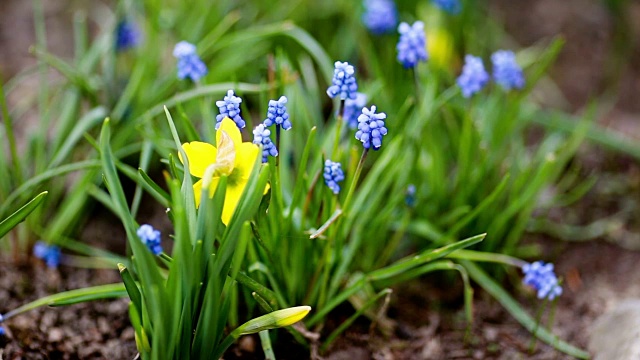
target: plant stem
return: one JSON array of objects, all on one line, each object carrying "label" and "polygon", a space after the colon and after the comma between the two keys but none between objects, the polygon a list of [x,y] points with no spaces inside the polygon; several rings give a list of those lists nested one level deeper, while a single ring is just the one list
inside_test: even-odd
[{"label": "plant stem", "polygon": [[19,185],[23,183],[22,175],[23,176],[19,158],[18,159],[17,149],[14,132],[12,124],[12,120],[9,113],[8,107],[5,96],[3,84],[0,81],[0,105],[2,113],[2,116],[4,120],[5,130],[9,143],[11,156],[16,178]]},{"label": "plant stem", "polygon": [[263,351],[264,351],[265,356],[265,360],[276,360],[275,354],[274,354],[269,335],[269,331],[268,330],[264,330],[259,332],[259,336],[261,341]]},{"label": "plant stem", "polygon": [[536,325],[532,333],[532,338],[529,347],[529,353],[533,355],[537,341],[537,339],[536,334],[540,324],[543,310],[545,305],[546,305],[547,301],[544,301],[540,306],[536,314]]},{"label": "plant stem", "polygon": [[420,83],[418,74],[415,68],[415,67],[411,69],[412,75],[414,82],[415,91],[416,103],[419,104],[421,103],[421,98]]},{"label": "plant stem", "polygon": [[278,124],[276,124],[276,148],[278,152],[278,156],[276,156],[276,167],[279,168],[280,148],[281,150],[280,144],[281,126]]},{"label": "plant stem", "polygon": [[333,150],[332,151],[332,157],[334,161],[337,157],[338,153],[337,155],[340,139],[341,131],[343,120],[344,110],[345,104],[345,100],[341,100],[338,114],[336,124],[336,130]]},{"label": "plant stem", "polygon": [[348,216],[348,206],[349,206],[355,190],[355,187],[358,181],[362,171],[363,165],[366,159],[369,149],[365,148],[359,161],[352,182],[351,182],[347,196],[343,205],[343,212]]}]

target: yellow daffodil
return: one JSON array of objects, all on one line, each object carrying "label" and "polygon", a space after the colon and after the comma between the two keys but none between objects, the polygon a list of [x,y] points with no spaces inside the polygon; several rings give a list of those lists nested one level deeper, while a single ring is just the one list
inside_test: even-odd
[{"label": "yellow daffodil", "polygon": [[429,60],[432,64],[443,69],[451,70],[451,69],[455,68],[454,60],[455,56],[454,45],[454,41],[451,34],[446,29],[440,28],[432,28],[427,31],[428,39],[427,47],[430,59]]},{"label": "yellow daffodil", "polygon": [[[195,197],[196,207],[199,207],[203,185],[203,178],[208,168],[212,167],[213,177],[209,186],[209,195],[213,197],[221,176],[227,176],[227,183],[225,199],[222,214],[222,223],[228,224],[232,216],[246,186],[255,163],[260,153],[259,147],[251,142],[242,142],[241,134],[235,122],[225,117],[216,133],[216,140],[217,148],[211,144],[197,141],[182,144],[182,148],[186,154],[189,164],[190,174],[200,179],[193,186]],[[180,161],[183,162],[182,155],[179,154]],[[265,192],[269,189],[267,185]]]}]

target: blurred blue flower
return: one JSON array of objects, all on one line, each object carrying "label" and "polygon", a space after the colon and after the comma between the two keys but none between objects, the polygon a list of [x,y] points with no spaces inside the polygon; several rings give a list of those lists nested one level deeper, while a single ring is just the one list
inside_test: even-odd
[{"label": "blurred blue flower", "polygon": [[378,150],[382,145],[382,137],[387,134],[387,128],[386,130],[384,119],[386,119],[386,113],[381,113],[375,114],[376,106],[372,105],[369,111],[366,107],[362,109],[362,113],[358,118],[358,130],[355,135],[356,139],[362,142],[365,149],[369,149],[373,144],[374,150]]},{"label": "blurred blue flower", "polygon": [[285,130],[289,130],[292,126],[289,120],[289,115],[287,112],[286,104],[288,100],[286,96],[282,96],[277,100],[270,100],[268,104],[267,118],[263,122],[266,127],[271,127],[274,123],[281,126]]},{"label": "blurred blue flower", "polygon": [[488,82],[490,78],[484,67],[482,59],[471,55],[465,55],[465,64],[463,67],[461,75],[457,78],[457,83],[461,90],[464,97],[467,98],[480,91]]},{"label": "blurred blue flower", "polygon": [[556,297],[562,295],[562,288],[559,284],[559,282],[554,272],[554,266],[550,263],[545,264],[543,261],[537,261],[536,262],[524,265],[522,269],[525,275],[523,279],[523,284],[530,286],[537,291],[537,295],[538,299],[545,299],[552,300]]},{"label": "blurred blue flower", "polygon": [[239,97],[235,96],[233,90],[228,90],[227,95],[220,101],[216,101],[216,106],[218,107],[220,114],[216,116],[216,124],[215,129],[218,130],[222,121],[226,116],[233,120],[240,129],[244,128],[246,124],[245,120],[240,116],[240,104],[243,100]]},{"label": "blurred blue flower", "polygon": [[179,58],[187,56],[196,54],[196,46],[186,41],[181,41],[175,45],[173,52],[173,56],[177,58]]},{"label": "blurred blue flower", "polygon": [[49,268],[56,268],[59,266],[61,258],[61,250],[58,246],[54,245],[50,245],[43,241],[37,241],[33,248],[33,253],[35,257],[44,261]]},{"label": "blurred blue flower", "polygon": [[137,231],[137,235],[141,240],[154,255],[159,255],[163,250],[161,244],[161,235],[160,231],[154,229],[151,225],[143,224]]},{"label": "blurred blue flower", "polygon": [[206,66],[197,54],[195,45],[192,44],[185,41],[181,41],[174,47],[173,54],[178,60],[177,66],[178,70],[178,78],[181,79],[189,78],[194,82],[199,81],[202,77],[206,75],[208,71]]},{"label": "blurred blue flower", "polygon": [[334,194],[338,194],[340,191],[340,187],[338,183],[345,179],[344,173],[341,167],[341,164],[327,159],[325,160],[323,177],[324,177],[325,183],[332,191]]},{"label": "blurred blue flower", "polygon": [[0,337],[2,337],[6,335],[6,329],[5,331],[4,327],[0,326]]},{"label": "blurred blue flower", "polygon": [[411,27],[407,22],[402,22],[398,27],[398,31],[400,35],[399,41],[397,45],[397,60],[406,68],[414,68],[419,62],[428,60],[428,56],[426,46],[426,36],[424,30],[424,23],[420,21],[416,21]]},{"label": "blurred blue flower", "polygon": [[396,6],[393,0],[365,0],[364,3],[365,10],[362,19],[366,27],[374,34],[379,35],[393,31],[397,23],[397,13]]},{"label": "blurred blue flower", "polygon": [[347,62],[336,61],[334,65],[335,65],[334,73],[331,86],[327,89],[327,93],[330,98],[334,98],[338,94],[341,100],[350,99],[355,99],[358,86],[354,75],[355,71],[354,67]]},{"label": "blurred blue flower", "polygon": [[405,194],[405,204],[410,207],[414,207],[415,206],[415,202],[416,188],[414,184],[409,184],[407,187]]},{"label": "blurred blue flower", "polygon": [[262,145],[262,162],[264,163],[268,162],[268,156],[272,156],[274,157],[278,156],[278,150],[275,145],[272,141],[270,137],[271,132],[266,128],[264,124],[259,124],[253,131],[254,138],[253,141],[254,144]]},{"label": "blurred blue flower", "polygon": [[457,14],[460,12],[461,8],[460,0],[432,0],[433,4],[442,10],[447,12],[451,14]]},{"label": "blurred blue flower", "polygon": [[127,50],[138,46],[141,42],[142,38],[141,32],[136,23],[130,20],[122,20],[118,25],[116,31],[116,51],[122,51]]},{"label": "blurred blue flower", "polygon": [[348,125],[349,129],[356,129],[358,126],[358,116],[361,114],[362,110],[366,105],[367,98],[365,94],[358,92],[357,91],[355,100],[349,99],[345,100],[344,115],[344,119]]},{"label": "blurred blue flower", "polygon": [[507,50],[499,50],[492,54],[491,58],[493,65],[493,78],[498,84],[506,90],[515,89],[520,89],[524,87],[525,81],[522,69],[516,61],[514,52]]}]

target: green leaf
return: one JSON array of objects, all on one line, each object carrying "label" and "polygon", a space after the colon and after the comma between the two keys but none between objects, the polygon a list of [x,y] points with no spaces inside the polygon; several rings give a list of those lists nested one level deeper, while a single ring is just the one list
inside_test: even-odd
[{"label": "green leaf", "polygon": [[0,239],[20,223],[43,202],[48,193],[46,190],[35,197],[25,205],[19,209],[7,218],[0,222]]},{"label": "green leaf", "polygon": [[0,210],[0,214],[4,212],[11,202],[20,197],[26,192],[35,187],[50,179],[67,174],[71,172],[99,168],[100,164],[100,160],[88,160],[84,161],[73,163],[50,169],[32,177],[11,193]]},{"label": "green leaf", "polygon": [[138,313],[142,311],[142,300],[140,292],[131,274],[127,268],[123,264],[119,263],[117,265],[124,283],[125,287],[130,298]]},{"label": "green leaf", "polygon": [[120,283],[103,285],[67,291],[52,295],[46,296],[10,311],[4,315],[5,320],[15,316],[42,306],[56,306],[69,305],[93,300],[119,298],[126,297],[127,293],[124,284]]}]

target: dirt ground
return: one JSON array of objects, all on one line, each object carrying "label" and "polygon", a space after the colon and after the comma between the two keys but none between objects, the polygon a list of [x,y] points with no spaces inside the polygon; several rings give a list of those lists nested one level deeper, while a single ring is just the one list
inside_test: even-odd
[{"label": "dirt ground", "polygon": [[[555,262],[558,274],[566,280],[565,292],[558,302],[554,333],[564,340],[581,348],[587,348],[590,326],[596,318],[625,299],[640,298],[640,255],[639,198],[640,169],[635,161],[591,147],[581,149],[579,158],[586,174],[600,173],[600,181],[580,204],[552,213],[555,219],[583,225],[613,214],[621,214],[606,225],[614,226],[591,241],[576,243],[532,235],[528,241],[542,244],[549,259]],[[541,0],[529,1],[491,0],[493,13],[504,21],[507,30],[518,44],[526,46],[559,33],[564,34],[567,44],[551,74],[562,91],[571,110],[578,111],[594,96],[603,95],[613,103],[612,109],[599,121],[640,140],[640,104],[637,100],[640,85],[640,22],[631,20],[640,18],[640,1],[630,1],[622,19],[604,5],[604,1],[584,0]],[[458,289],[435,284],[436,277],[425,277],[419,281],[394,289],[389,315],[398,324],[391,337],[369,336],[367,321],[359,321],[340,339],[326,356],[331,359],[563,359],[568,357],[539,342],[534,353],[529,353],[530,335],[496,302],[480,291],[476,291],[474,319],[471,336],[467,337]],[[136,354],[133,332],[128,320],[126,300],[96,302],[63,308],[44,308],[16,317],[5,324],[9,335],[0,345],[0,359],[132,359]],[[17,266],[7,258],[0,258],[0,313],[42,296],[62,290],[120,281],[117,270],[83,270],[61,267],[59,271],[48,270],[41,264],[30,262]],[[28,53],[28,44],[34,44],[29,1],[3,0],[0,28],[0,70],[5,77],[35,63]],[[46,17],[50,47],[58,54],[70,56],[72,43],[64,36],[70,32],[70,14],[61,2],[47,2]],[[246,338],[226,354],[225,359],[263,359],[257,338]],[[304,350],[285,340],[276,349],[277,359],[299,359]],[[533,314],[538,304],[530,294],[517,293],[518,300]],[[614,41],[621,36],[626,45],[616,49]],[[602,71],[612,63],[619,64],[616,71]]]}]

